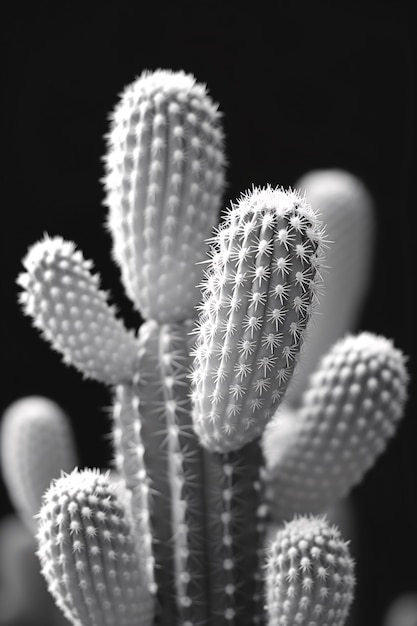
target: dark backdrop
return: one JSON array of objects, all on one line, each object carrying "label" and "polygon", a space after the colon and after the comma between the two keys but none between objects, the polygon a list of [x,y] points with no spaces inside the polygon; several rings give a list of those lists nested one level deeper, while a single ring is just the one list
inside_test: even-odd
[{"label": "dark backdrop", "polygon": [[[360,176],[374,195],[378,217],[378,237],[375,275],[360,327],[387,335],[410,356],[410,370],[416,372],[412,353],[414,236],[411,227],[415,206],[414,185],[415,130],[413,112],[415,25],[405,3],[295,2],[221,2],[121,2],[16,4],[3,11],[2,219],[1,242],[2,314],[0,348],[2,374],[1,411],[22,395],[44,394],[59,402],[72,418],[83,465],[104,466],[112,458],[108,440],[110,393],[96,382],[83,382],[77,372],[64,366],[18,309],[16,280],[26,249],[46,232],[76,241],[101,275],[103,288],[110,290],[129,328],[141,323],[120,287],[118,270],[109,258],[110,239],[104,228],[102,164],[109,113],[123,87],[145,69],[169,68],[189,71],[206,84],[223,111],[229,163],[225,206],[253,184],[292,185],[298,177],[311,168],[343,167]],[[417,478],[415,400],[412,396],[396,437],[352,496],[361,533],[357,599],[359,623],[380,626],[382,611],[397,594],[417,587],[416,513]],[[0,513],[12,510],[4,485],[0,482]]]}]

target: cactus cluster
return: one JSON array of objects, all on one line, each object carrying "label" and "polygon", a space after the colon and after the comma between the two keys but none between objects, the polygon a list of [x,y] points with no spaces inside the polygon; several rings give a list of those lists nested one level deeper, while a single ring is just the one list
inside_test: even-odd
[{"label": "cactus cluster", "polygon": [[[112,116],[103,180],[115,261],[119,265],[125,290],[144,320],[137,333],[127,330],[100,286],[100,279],[74,243],[47,236],[32,246],[23,262],[25,270],[19,278],[21,307],[54,348],[84,376],[111,386],[114,396],[113,424],[114,466],[111,472],[76,468],[54,479],[38,504],[37,525],[38,554],[49,589],[69,621],[76,626],[231,625],[267,624],[271,626],[343,626],[353,598],[354,566],[347,544],[323,513],[344,496],[374,462],[394,432],[406,400],[407,373],[405,356],[388,339],[367,332],[347,334],[364,292],[354,282],[348,260],[334,258],[338,279],[335,301],[344,287],[352,297],[352,311],[315,345],[309,368],[315,373],[302,383],[296,371],[313,351],[314,319],[327,273],[325,255],[327,245],[337,246],[337,226],[329,233],[306,192],[270,185],[248,189],[231,205],[222,224],[217,226],[225,183],[224,135],[219,111],[204,85],[182,71],[159,70],[142,74],[124,90]],[[343,178],[342,204],[360,214],[358,204],[364,196],[367,216],[371,206],[354,177]],[[371,238],[364,237],[358,257],[369,267]],[[322,204],[334,208],[335,189],[327,195],[323,184]],[[25,446],[14,457],[32,457]],[[331,317],[331,302],[323,317]],[[344,263],[349,280],[344,286]]]}]

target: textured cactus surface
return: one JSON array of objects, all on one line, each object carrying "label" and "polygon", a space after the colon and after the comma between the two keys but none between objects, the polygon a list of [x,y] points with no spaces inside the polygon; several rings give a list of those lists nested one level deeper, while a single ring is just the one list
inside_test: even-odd
[{"label": "textured cactus surface", "polygon": [[37,528],[35,517],[39,510],[43,494],[53,478],[58,478],[62,470],[69,471],[77,464],[77,454],[71,428],[68,417],[58,405],[50,399],[39,396],[30,396],[18,400],[9,406],[2,417],[0,436],[1,440],[1,459],[2,473],[14,506],[32,534]]},{"label": "textured cactus surface", "polygon": [[45,238],[31,247],[23,261],[23,265],[26,271],[19,276],[18,281],[23,290],[19,296],[24,312],[33,319],[34,326],[38,328],[55,349],[62,353],[65,362],[78,368],[85,376],[111,384],[124,380],[131,380],[134,371],[137,350],[133,333],[126,330],[123,324],[116,316],[115,308],[107,303],[107,294],[99,288],[100,277],[92,272],[92,261],[84,259],[81,251],[77,250],[72,242],[66,242],[61,237]]},{"label": "textured cactus surface", "polygon": [[226,221],[215,237],[211,263],[203,283],[203,302],[199,321],[194,376],[194,424],[203,444],[211,449],[224,452],[238,448],[260,435],[282,398],[292,373],[306,326],[316,299],[322,253],[323,235],[321,225],[309,204],[297,194],[279,188],[265,187],[244,195],[230,211]]},{"label": "textured cactus surface", "polygon": [[224,164],[223,135],[218,108],[207,95],[206,88],[189,74],[162,70],[155,72],[144,72],[141,77],[125,89],[113,114],[106,158],[106,204],[109,208],[108,224],[114,240],[114,256],[121,269],[123,282],[129,296],[146,318],[155,319],[162,323],[194,317],[194,309],[201,295],[196,287],[199,281],[198,262],[204,260],[207,248],[206,239],[217,222],[224,182]]},{"label": "textured cactus surface", "polygon": [[53,598],[46,588],[45,582],[40,572],[39,561],[36,555],[36,544],[34,535],[29,532],[19,515],[12,513],[0,520],[0,626],[68,626],[69,622],[55,603]]},{"label": "textured cactus surface", "polygon": [[310,324],[286,399],[288,404],[298,407],[303,393],[308,385],[308,379],[315,369],[319,360],[336,341],[348,332],[356,331],[372,274],[376,220],[374,203],[369,191],[361,180],[350,172],[338,169],[314,170],[297,180],[294,186],[308,201],[326,225],[326,236],[329,242],[326,252],[326,263],[322,274],[325,297],[321,298]]},{"label": "textured cactus surface", "polygon": [[38,551],[43,574],[58,605],[73,624],[85,626],[147,626],[153,623],[153,599],[148,589],[145,568],[136,549],[130,515],[108,475],[92,470],[80,471],[76,469],[57,479],[45,493],[39,516]]},{"label": "textured cactus surface", "polygon": [[[81,374],[111,386],[114,395],[113,436],[117,479],[93,470],[75,471],[56,480],[45,496],[39,519],[39,557],[50,589],[70,621],[77,626],[109,624],[174,626],[232,625],[343,626],[352,595],[352,564],[340,535],[320,516],[289,521],[298,508],[305,514],[320,513],[339,500],[381,452],[401,416],[407,383],[403,356],[390,341],[363,334],[336,345],[312,379],[305,408],[290,408],[295,421],[276,447],[266,426],[283,402],[308,327],[318,299],[326,240],[324,227],[306,196],[270,185],[245,192],[231,207],[222,226],[216,228],[224,182],[225,162],[221,116],[202,85],[183,72],[160,70],[144,73],[124,91],[111,119],[104,183],[113,250],[127,294],[144,320],[136,333],[127,330],[100,286],[98,276],[73,243],[47,236],[28,251],[19,281],[22,307],[49,342]],[[268,530],[280,518],[282,538],[269,545]]]},{"label": "textured cactus surface", "polygon": [[305,625],[310,626],[343,626],[353,599],[353,592],[355,580],[353,560],[350,555],[348,545],[342,538],[338,529],[330,525],[324,517],[310,517],[298,517],[287,523],[278,532],[269,552],[267,567],[267,595],[269,618],[269,626]]},{"label": "textured cactus surface", "polygon": [[289,519],[296,513],[321,512],[356,485],[386,447],[387,442],[394,434],[398,421],[401,417],[406,399],[408,377],[404,355],[386,338],[367,332],[356,335],[349,335],[337,342],[322,359],[305,392],[299,412],[296,435],[290,435],[291,443],[278,451],[274,459],[273,446],[269,444],[269,463],[267,497],[275,519]]}]

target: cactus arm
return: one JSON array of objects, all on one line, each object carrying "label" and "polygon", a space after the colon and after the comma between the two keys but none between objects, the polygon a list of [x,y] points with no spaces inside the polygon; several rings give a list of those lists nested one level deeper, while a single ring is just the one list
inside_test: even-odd
[{"label": "cactus arm", "polygon": [[42,572],[58,605],[74,626],[151,626],[153,622],[153,599],[147,588],[146,575],[140,553],[136,551],[130,516],[116,493],[108,474],[103,474],[94,470],[75,471],[62,476],[53,483],[45,495],[39,515],[38,551]]},{"label": "cactus arm", "polygon": [[104,182],[106,193],[105,204],[109,207],[108,225],[114,240],[113,255],[121,270],[123,283],[127,293],[145,319],[151,318],[163,323],[180,321],[192,317],[200,295],[197,287],[201,271],[197,263],[204,260],[207,247],[205,239],[210,236],[217,221],[224,184],[224,165],[223,136],[218,108],[211,100],[204,85],[197,83],[192,75],[168,70],[160,70],[153,72],[145,72],[125,89],[114,111],[108,141]]},{"label": "cactus arm", "polygon": [[[204,500],[200,491],[202,482],[203,454],[192,428],[186,377],[189,370],[188,336],[183,321],[192,316],[200,295],[197,287],[203,271],[200,263],[205,257],[208,246],[206,242],[217,222],[224,182],[224,166],[223,135],[218,108],[211,100],[204,85],[197,83],[191,74],[159,70],[151,73],[145,72],[125,89],[113,113],[106,158],[106,173],[104,180],[109,229],[113,238],[113,255],[121,270],[121,278],[128,295],[147,322],[140,327],[138,341],[138,366],[129,393],[134,394],[129,407],[118,412],[123,417],[132,416],[132,424],[118,420],[122,430],[136,430],[134,437],[140,438],[139,450],[143,450],[143,463],[155,559],[155,578],[163,623],[170,623],[176,614],[184,622],[203,623],[207,620],[206,576],[204,570]],[[120,433],[117,426],[117,440],[125,447],[121,455],[128,485],[134,495],[137,482],[135,452],[127,434]],[[172,341],[179,346],[171,349]]]},{"label": "cactus arm", "polygon": [[336,343],[323,358],[311,379],[309,388],[305,391],[301,407],[297,434],[285,450],[281,449],[274,460],[272,446],[268,446],[270,450],[268,471],[266,476],[268,501],[272,513],[276,520],[289,519],[296,513],[320,513],[346,495],[353,485],[358,483],[385,448],[388,440],[392,437],[402,416],[407,394],[408,374],[404,354],[384,337],[366,331],[355,335],[348,335]]},{"label": "cactus arm", "polygon": [[321,226],[307,202],[294,192],[266,187],[244,195],[230,211],[227,220],[214,239],[212,259],[203,284],[204,299],[198,323],[193,386],[194,412],[193,417],[196,430],[204,446],[215,451],[224,452],[239,448],[260,435],[282,399],[295,365],[295,360],[299,352],[304,331],[316,298],[323,241]]},{"label": "cactus arm", "polygon": [[238,450],[223,454],[206,451],[206,466],[204,490],[206,501],[206,510],[208,570],[210,593],[210,613],[216,624],[262,624],[264,618],[263,577],[262,573],[264,552],[263,547],[265,536],[266,508],[263,504],[261,474],[263,466],[262,450],[257,439]]},{"label": "cactus arm", "polygon": [[13,402],[6,410],[2,417],[1,430],[1,449],[0,454],[2,474],[8,489],[9,496],[22,520],[31,534],[35,534],[37,526],[34,516],[38,513],[44,492],[49,486],[52,479],[59,477],[61,471],[70,471],[77,463],[77,453],[73,435],[68,417],[58,405],[50,399],[39,396],[28,396]]},{"label": "cactus arm", "polygon": [[306,624],[337,626],[343,626],[347,618],[353,598],[353,590],[355,581],[353,560],[350,555],[348,545],[342,538],[338,529],[328,523],[325,517],[310,517],[297,518],[285,524],[278,532],[268,551],[266,577],[267,608],[269,616],[268,626],[279,626],[283,624]]},{"label": "cactus arm", "polygon": [[170,485],[174,559],[174,571],[179,619],[181,623],[205,623],[209,619],[207,590],[205,517],[206,513],[202,488],[204,481],[204,454],[192,426],[188,376],[192,362],[190,358],[188,346],[188,333],[193,324],[163,324],[159,336],[159,359],[165,406],[168,459],[168,470]]},{"label": "cactus arm", "polygon": [[51,344],[53,348],[63,355],[65,363],[73,365],[86,377],[93,378],[108,384],[115,384],[132,378],[136,360],[136,341],[133,333],[125,329],[122,321],[116,318],[115,309],[107,303],[107,294],[99,288],[99,276],[91,273],[91,262],[84,259],[81,252],[76,250],[74,244],[59,237],[45,238],[31,247],[23,262],[26,271],[19,276],[18,283],[22,288],[20,299],[24,312],[32,318],[34,324]]}]

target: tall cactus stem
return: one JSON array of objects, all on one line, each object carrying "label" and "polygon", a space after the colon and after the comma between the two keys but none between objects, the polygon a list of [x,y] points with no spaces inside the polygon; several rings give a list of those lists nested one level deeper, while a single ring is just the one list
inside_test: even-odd
[{"label": "tall cactus stem", "polygon": [[128,488],[132,491],[132,508],[141,536],[141,516],[144,510],[149,512],[149,529],[152,534],[155,584],[157,591],[161,624],[170,624],[174,618],[184,623],[205,623],[208,609],[206,586],[207,576],[204,570],[204,500],[200,487],[204,470],[202,450],[192,426],[188,379],[191,363],[189,352],[189,336],[190,324],[184,323],[160,325],[150,319],[140,327],[138,339],[138,369],[133,384],[120,387],[118,391],[119,404],[115,417],[115,446],[122,451],[115,463],[123,470]]},{"label": "tall cactus stem", "polygon": [[31,246],[23,262],[26,271],[20,274],[17,281],[22,290],[19,299],[25,313],[32,318],[34,326],[39,329],[54,349],[61,353],[66,364],[76,367],[84,376],[112,385],[130,381],[135,370],[137,346],[133,332],[126,329],[122,320],[117,317],[116,308],[108,303],[108,294],[99,288],[100,276],[92,273],[92,261],[84,259],[81,251],[76,249],[75,244],[64,240],[60,237],[47,237]]},{"label": "tall cactus stem", "polygon": [[206,556],[204,525],[205,514],[204,497],[201,489],[204,479],[204,455],[192,426],[188,379],[190,365],[188,332],[191,326],[184,323],[178,324],[163,325],[160,330],[159,341],[159,359],[165,404],[168,457],[168,467],[171,490],[171,508],[174,554],[174,567],[177,603],[180,624],[204,624],[208,619],[207,574],[205,570]]},{"label": "tall cactus stem", "polygon": [[144,561],[150,593],[156,593],[156,586],[154,578],[154,557],[152,553],[152,538],[150,526],[149,501],[149,481],[144,461],[144,447],[141,435],[141,423],[138,412],[139,402],[132,385],[119,385],[116,389],[113,407],[113,429],[114,447],[118,451],[115,460],[116,467],[123,477],[125,485],[131,496],[131,508],[136,540]]},{"label": "tall cactus stem", "polygon": [[262,561],[266,510],[262,501],[262,483],[260,475],[263,459],[258,439],[239,449],[225,454],[206,452],[206,472],[204,489],[206,496],[208,556],[211,614],[216,624],[247,626],[263,623],[263,595],[260,591],[262,574],[260,565]]}]

